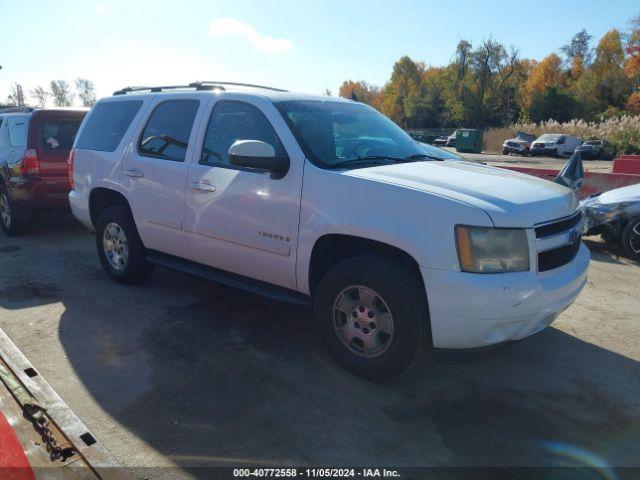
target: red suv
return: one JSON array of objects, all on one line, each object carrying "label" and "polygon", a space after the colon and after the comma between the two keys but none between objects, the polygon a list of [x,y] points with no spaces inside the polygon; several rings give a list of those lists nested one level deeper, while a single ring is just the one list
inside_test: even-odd
[{"label": "red suv", "polygon": [[69,184],[67,159],[82,119],[86,114],[86,110],[72,109],[35,109],[24,107],[0,109],[0,227],[9,235],[16,235],[24,231],[29,227],[32,214],[36,210],[68,209]]}]

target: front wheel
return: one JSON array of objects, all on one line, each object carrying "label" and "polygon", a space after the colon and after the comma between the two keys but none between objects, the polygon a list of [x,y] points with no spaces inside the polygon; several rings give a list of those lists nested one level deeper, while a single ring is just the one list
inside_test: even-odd
[{"label": "front wheel", "polygon": [[330,353],[337,362],[346,369],[369,380],[382,381],[402,374],[416,364],[422,355],[432,347],[426,297],[421,283],[412,271],[401,264],[386,258],[372,255],[349,258],[337,264],[322,278],[314,299],[315,318],[320,334]]},{"label": "front wheel", "polygon": [[147,260],[147,252],[139,236],[134,222],[129,211],[125,206],[119,205],[110,207],[102,211],[98,219],[96,227],[96,244],[98,256],[105,271],[111,278],[120,283],[127,284],[134,284],[143,282],[151,274],[153,267]]},{"label": "front wheel", "polygon": [[636,217],[627,223],[627,224],[623,231],[621,239],[623,248],[626,254],[632,259],[636,261],[640,261],[640,217]]}]

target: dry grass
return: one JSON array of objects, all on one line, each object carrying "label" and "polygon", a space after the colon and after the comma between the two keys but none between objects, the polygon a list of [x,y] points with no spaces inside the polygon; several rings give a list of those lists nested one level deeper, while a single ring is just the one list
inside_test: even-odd
[{"label": "dry grass", "polygon": [[516,124],[509,127],[490,129],[484,132],[483,149],[488,152],[501,152],[503,141],[513,137],[517,131],[524,131],[538,136],[547,133],[564,133],[579,136],[584,140],[591,139],[604,139],[613,144],[618,153],[640,153],[640,116],[625,116],[617,118],[613,118],[599,123],[577,120],[561,123],[552,120],[538,124]]}]

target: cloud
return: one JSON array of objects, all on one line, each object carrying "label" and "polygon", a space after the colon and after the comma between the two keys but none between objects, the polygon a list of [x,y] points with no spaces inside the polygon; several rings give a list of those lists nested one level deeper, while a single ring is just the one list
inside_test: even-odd
[{"label": "cloud", "polygon": [[293,48],[293,44],[288,40],[280,38],[275,38],[262,34],[252,26],[234,18],[223,17],[213,20],[209,27],[209,34],[215,38],[222,38],[235,36],[244,38],[248,42],[260,51],[267,53],[285,53],[289,51]]},{"label": "cloud", "polygon": [[96,11],[99,15],[103,15],[107,13],[107,9],[106,5],[102,4],[103,3],[98,3],[96,6]]}]

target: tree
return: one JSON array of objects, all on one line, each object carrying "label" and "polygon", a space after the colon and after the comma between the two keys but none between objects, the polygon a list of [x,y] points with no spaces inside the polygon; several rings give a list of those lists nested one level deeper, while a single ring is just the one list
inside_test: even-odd
[{"label": "tree", "polygon": [[90,107],[94,105],[96,101],[95,89],[93,83],[87,79],[78,78],[75,82],[76,89],[84,107]]},{"label": "tree", "polygon": [[7,98],[7,103],[12,105],[23,106],[25,105],[25,101],[23,89],[21,85],[16,83],[11,86],[10,92]]},{"label": "tree", "polygon": [[66,81],[62,80],[52,80],[50,84],[51,92],[54,102],[55,106],[62,107],[67,107],[72,105],[74,96],[71,90],[69,85]]},{"label": "tree", "polygon": [[622,42],[621,34],[618,30],[614,29],[604,35],[596,48],[596,56],[592,66],[596,91],[595,96],[601,112],[605,110],[609,107],[623,108],[631,91],[631,86],[628,78],[624,70],[625,55]]},{"label": "tree", "polygon": [[562,60],[555,54],[551,54],[534,67],[524,86],[523,105],[526,109],[530,108],[534,96],[552,87],[557,87],[562,86],[564,78],[561,66]]},{"label": "tree", "polygon": [[403,127],[408,127],[419,126],[419,122],[418,118],[421,114],[422,91],[421,86],[421,76],[424,71],[424,65],[415,62],[407,56],[403,56],[395,63],[390,82],[383,88],[382,97],[381,108],[384,113]]},{"label": "tree", "polygon": [[571,75],[574,79],[579,77],[583,72],[585,67],[589,66],[593,58],[593,50],[591,43],[593,36],[587,33],[586,29],[583,29],[573,36],[569,43],[562,47],[561,50],[564,53],[566,62],[570,67]]},{"label": "tree", "polygon": [[631,94],[627,102],[627,103],[626,107],[629,112],[636,115],[640,115],[640,92],[636,92],[632,94]]},{"label": "tree", "polygon": [[544,90],[538,91],[534,93],[529,110],[529,116],[530,120],[536,123],[552,119],[561,122],[565,122],[577,117],[580,111],[580,105],[577,99],[573,95],[555,85]]},{"label": "tree", "polygon": [[47,103],[48,98],[51,94],[41,86],[37,86],[29,92],[30,96],[34,101],[35,105],[41,108],[45,107]]},{"label": "tree", "polygon": [[380,88],[369,84],[364,81],[358,81],[346,80],[341,84],[339,91],[339,96],[345,98],[355,98],[357,101],[365,103],[374,107],[375,108],[380,108],[381,100],[381,95]]}]

